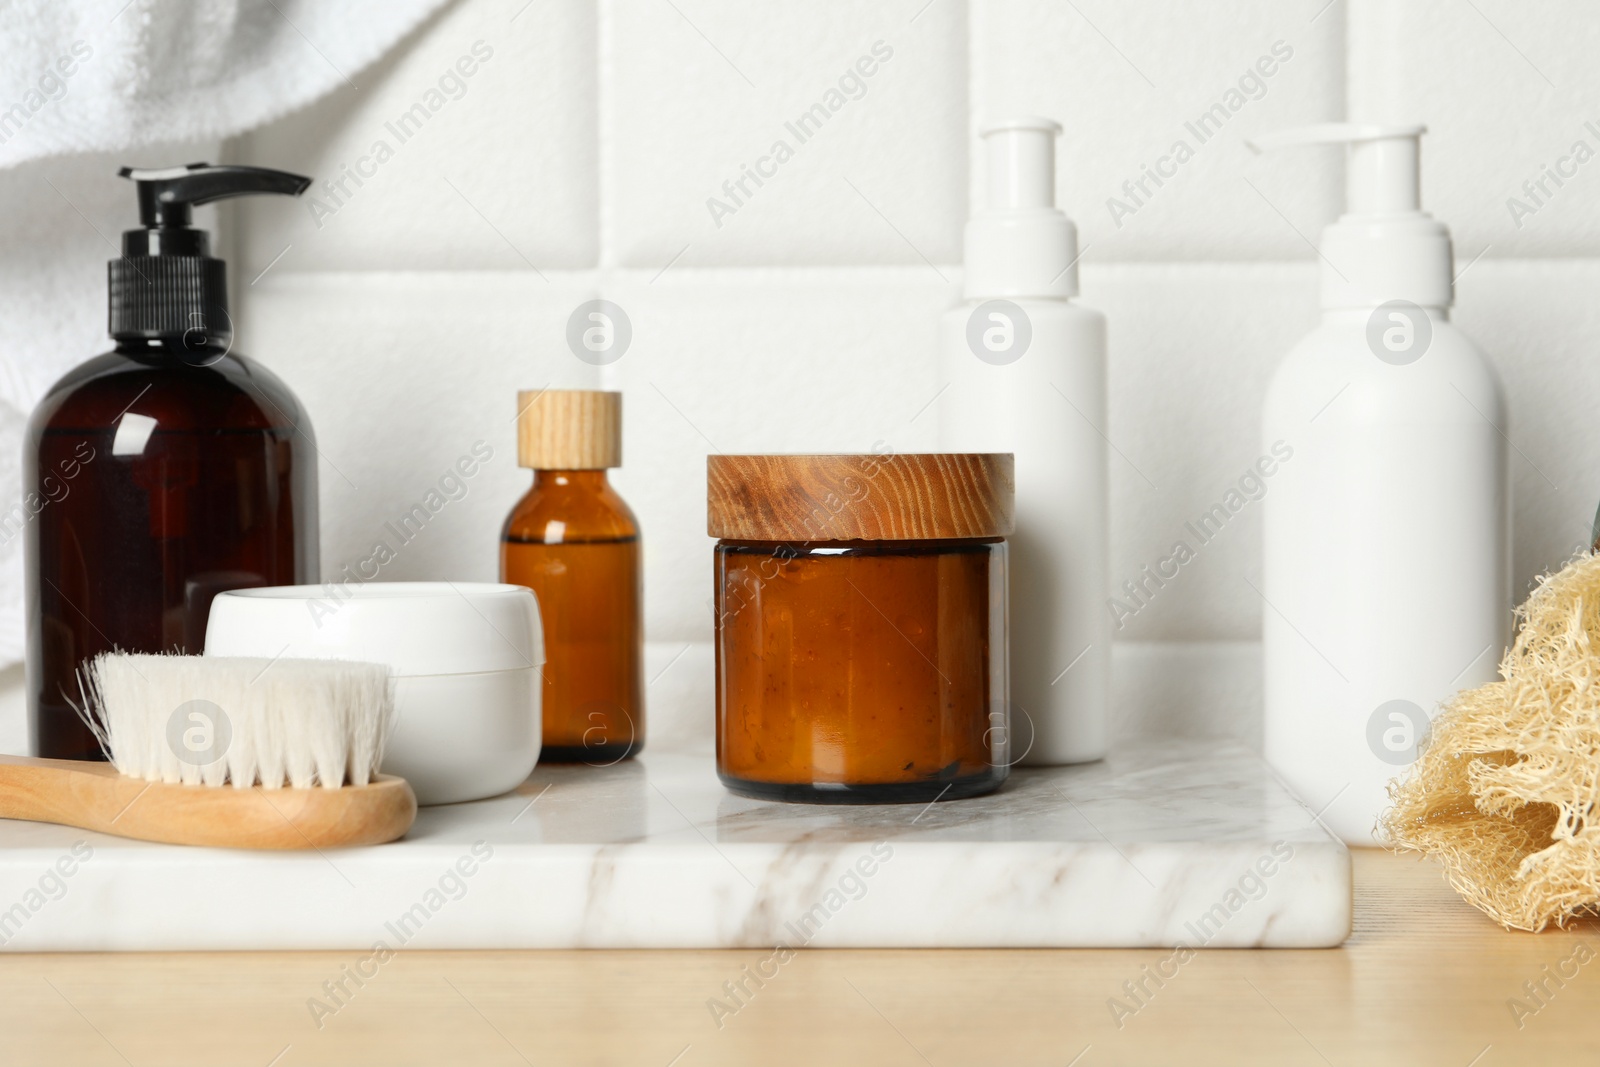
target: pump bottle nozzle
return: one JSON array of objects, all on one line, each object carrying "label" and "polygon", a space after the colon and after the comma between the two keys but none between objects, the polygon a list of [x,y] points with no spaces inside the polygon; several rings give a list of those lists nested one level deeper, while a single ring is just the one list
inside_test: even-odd
[{"label": "pump bottle nozzle", "polygon": [[231,342],[232,328],[227,309],[224,261],[210,256],[208,233],[192,227],[192,207],[224,198],[261,193],[299,196],[312,182],[308,177],[259,167],[200,163],[161,169],[122,168],[118,175],[136,182],[141,226],[122,233],[122,257],[109,262],[109,333],[121,343],[177,355],[196,363],[221,358]]},{"label": "pump bottle nozzle", "polygon": [[1070,298],[1078,293],[1076,228],[1055,205],[1055,142],[1063,127],[1052,119],[1037,117],[1017,117],[988,125],[980,131],[985,147],[987,189],[984,208],[968,222],[966,230],[966,298],[1006,297]]},{"label": "pump bottle nozzle", "polygon": [[1045,118],[1021,117],[989,125],[981,131],[986,147],[987,175],[987,208],[993,211],[1055,208],[1055,141],[1062,129],[1059,123]]},{"label": "pump bottle nozzle", "polygon": [[1379,214],[1417,212],[1420,204],[1418,170],[1419,140],[1426,126],[1388,126],[1342,123],[1327,123],[1272,133],[1245,142],[1256,153],[1282,148],[1308,145],[1343,144],[1349,146],[1347,190],[1348,209],[1351,214]]},{"label": "pump bottle nozzle", "polygon": [[158,169],[121,168],[118,176],[135,181],[138,192],[141,224],[145,227],[188,226],[191,220],[191,207],[234,196],[265,193],[298,196],[311,184],[311,178],[272,169],[238,165],[214,165],[198,162],[179,167]]},{"label": "pump bottle nozzle", "polygon": [[1341,143],[1348,148],[1345,215],[1324,230],[1321,249],[1326,265],[1323,278],[1323,303],[1326,308],[1372,306],[1396,299],[1434,307],[1447,307],[1453,302],[1452,251],[1448,230],[1420,209],[1419,174],[1420,138],[1426,126],[1326,123],[1267,134],[1245,141],[1257,153],[1287,147]]}]

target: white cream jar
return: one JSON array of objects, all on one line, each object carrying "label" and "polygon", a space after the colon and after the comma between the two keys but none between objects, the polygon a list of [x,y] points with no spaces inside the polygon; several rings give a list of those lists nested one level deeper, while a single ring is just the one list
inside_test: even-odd
[{"label": "white cream jar", "polygon": [[292,586],[243,589],[220,593],[212,603],[206,638],[206,655],[276,658],[335,658],[388,664],[396,675],[396,723],[385,749],[381,770],[407,778],[423,806],[481,799],[507,792],[527,778],[540,752],[543,642],[537,602],[528,588],[504,584],[432,582],[374,583],[356,586]]}]

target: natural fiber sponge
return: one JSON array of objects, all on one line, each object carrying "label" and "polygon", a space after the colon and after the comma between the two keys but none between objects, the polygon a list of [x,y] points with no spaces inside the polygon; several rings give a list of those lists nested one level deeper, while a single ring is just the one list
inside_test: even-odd
[{"label": "natural fiber sponge", "polygon": [[1580,555],[1556,574],[1545,576],[1518,611],[1519,633],[1500,666],[1502,680],[1453,696],[1433,722],[1427,742],[1407,779],[1391,786],[1392,807],[1381,821],[1394,847],[1436,855],[1444,864],[1453,887],[1468,901],[1508,928],[1536,931],[1597,910],[1600,899],[1600,639],[1600,554]]}]

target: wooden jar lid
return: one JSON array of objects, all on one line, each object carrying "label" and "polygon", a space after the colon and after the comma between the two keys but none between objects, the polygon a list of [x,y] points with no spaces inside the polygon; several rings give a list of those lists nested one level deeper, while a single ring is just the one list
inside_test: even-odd
[{"label": "wooden jar lid", "polygon": [[518,392],[518,462],[520,466],[543,470],[577,470],[612,468],[621,466],[621,394],[615,391],[548,390]]},{"label": "wooden jar lid", "polygon": [[849,540],[907,540],[1004,537],[1013,531],[1014,464],[1009,452],[893,455],[708,455],[708,533],[719,539],[790,542]]}]

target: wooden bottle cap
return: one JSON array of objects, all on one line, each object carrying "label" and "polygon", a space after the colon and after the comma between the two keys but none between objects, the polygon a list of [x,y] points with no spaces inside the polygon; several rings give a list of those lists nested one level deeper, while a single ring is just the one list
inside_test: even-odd
[{"label": "wooden bottle cap", "polygon": [[546,470],[575,470],[613,468],[621,466],[621,393],[587,390],[546,390],[518,392],[518,464],[523,467]]},{"label": "wooden bottle cap", "polygon": [[1012,453],[887,455],[708,455],[708,533],[720,539],[790,542],[849,540],[907,540],[1005,537],[1013,531],[1014,463]]}]

